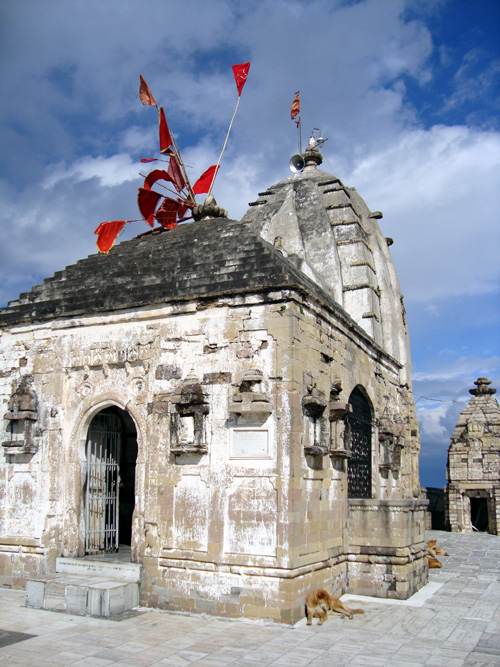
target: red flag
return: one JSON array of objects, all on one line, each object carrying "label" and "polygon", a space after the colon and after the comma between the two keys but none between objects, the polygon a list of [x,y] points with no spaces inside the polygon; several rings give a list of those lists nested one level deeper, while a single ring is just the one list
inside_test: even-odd
[{"label": "red flag", "polygon": [[153,220],[156,206],[162,195],[151,190],[143,188],[138,188],[138,207],[143,217],[151,227],[154,225]]},{"label": "red flag", "polygon": [[159,131],[160,145],[160,152],[164,153],[168,152],[169,147],[172,145],[172,141],[171,137],[166,120],[164,112],[163,107],[160,107]]},{"label": "red flag", "polygon": [[179,193],[185,186],[185,181],[183,176],[177,159],[175,156],[171,156],[169,165],[168,170],[168,180],[172,180],[171,181]]},{"label": "red flag", "polygon": [[188,209],[192,209],[192,206],[181,200],[177,200],[179,204],[178,214],[178,218],[180,219],[184,218],[184,216]]},{"label": "red flag", "polygon": [[241,96],[242,90],[245,83],[247,79],[250,65],[250,62],[234,65],[233,64],[232,68],[238,92],[238,96]]},{"label": "red flag", "polygon": [[98,248],[101,253],[108,253],[113,246],[119,234],[126,223],[130,221],[127,220],[122,220],[118,221],[102,222],[94,232],[98,237],[96,243]]},{"label": "red flag", "polygon": [[148,105],[157,106],[157,103],[154,98],[149,87],[144,78],[140,73],[140,81],[139,96],[141,101],[144,105]]},{"label": "red flag", "polygon": [[292,103],[291,112],[291,119],[293,120],[299,113],[300,115],[300,91],[298,91]]},{"label": "red flag", "polygon": [[208,168],[196,182],[193,187],[193,193],[196,194],[207,193],[211,186],[213,181],[215,180],[216,170],[218,171],[219,167],[213,165]]},{"label": "red flag", "polygon": [[165,170],[155,169],[148,174],[145,179],[144,184],[144,190],[151,190],[152,186],[159,180],[163,180],[170,181],[171,179],[169,175]]},{"label": "red flag", "polygon": [[141,163],[149,163],[158,160],[155,158],[142,158],[138,161]]},{"label": "red flag", "polygon": [[167,229],[171,229],[177,225],[177,215],[179,207],[179,202],[170,198],[166,197],[156,212],[155,217],[161,225]]}]

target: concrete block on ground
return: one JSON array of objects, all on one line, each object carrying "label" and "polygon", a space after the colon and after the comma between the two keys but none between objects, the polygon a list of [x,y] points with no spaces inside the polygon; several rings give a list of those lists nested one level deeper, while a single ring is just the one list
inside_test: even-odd
[{"label": "concrete block on ground", "polygon": [[63,611],[79,615],[90,615],[100,617],[107,617],[133,608],[139,605],[140,592],[138,583],[123,581],[107,578],[66,574],[48,575],[41,580],[28,580],[26,586],[26,606],[57,611]]},{"label": "concrete block on ground", "polygon": [[85,615],[87,612],[87,606],[88,588],[84,586],[74,585],[68,585],[66,588],[66,612],[79,615]]},{"label": "concrete block on ground", "polygon": [[50,581],[46,583],[45,590],[44,609],[59,611],[65,611],[66,597],[65,599],[66,587],[65,583],[57,581]]},{"label": "concrete block on ground", "polygon": [[45,590],[46,585],[44,581],[28,580],[26,583],[26,594],[25,603],[27,607],[40,608],[44,608]]}]

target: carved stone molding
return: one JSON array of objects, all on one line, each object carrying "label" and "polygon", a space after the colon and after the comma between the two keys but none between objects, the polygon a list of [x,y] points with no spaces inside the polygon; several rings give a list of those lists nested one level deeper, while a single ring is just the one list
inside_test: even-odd
[{"label": "carved stone molding", "polygon": [[324,392],[314,387],[307,387],[307,393],[302,400],[302,406],[303,412],[312,422],[314,435],[313,444],[309,443],[304,446],[304,450],[305,454],[313,457],[322,456],[328,453],[328,450],[324,435],[325,425],[324,413],[328,402]]},{"label": "carved stone molding", "polygon": [[250,369],[244,372],[240,386],[239,391],[233,395],[229,408],[229,413],[233,414],[261,416],[265,418],[273,411],[271,400],[268,394],[257,390],[258,385],[263,381],[263,375],[261,371],[257,369]]},{"label": "carved stone molding", "polygon": [[379,420],[378,428],[380,451],[379,469],[384,470],[389,470],[396,471],[400,469],[401,465],[401,457],[404,446],[402,441],[402,437],[405,429],[405,425],[397,422],[390,418],[384,417]]},{"label": "carved stone molding", "polygon": [[336,380],[332,385],[330,393],[330,401],[328,405],[328,417],[330,424],[330,449],[329,453],[332,458],[347,459],[351,457],[351,434],[348,420],[349,416],[352,412],[352,406],[347,402],[340,400],[340,396],[342,392],[342,386],[340,380]]},{"label": "carved stone molding", "polygon": [[34,454],[38,451],[38,446],[34,441],[34,425],[38,418],[38,403],[36,394],[31,387],[32,378],[28,376],[22,379],[16,390],[11,396],[8,403],[8,409],[3,418],[9,421],[8,430],[11,437],[2,443],[2,447],[5,454],[11,456],[22,456],[28,454]]},{"label": "carved stone molding", "polygon": [[208,450],[205,438],[205,418],[209,411],[209,406],[202,386],[199,379],[192,372],[169,399],[176,409],[171,415],[171,427],[170,431],[171,441],[170,452],[177,455],[186,454],[205,454]]}]

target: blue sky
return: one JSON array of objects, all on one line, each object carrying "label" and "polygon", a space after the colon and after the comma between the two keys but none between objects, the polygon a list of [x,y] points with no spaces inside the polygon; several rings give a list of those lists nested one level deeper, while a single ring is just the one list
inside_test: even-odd
[{"label": "blue sky", "polygon": [[[372,210],[383,210],[382,231],[396,240],[391,249],[405,297],[412,343],[414,390],[422,436],[421,484],[443,486],[450,433],[477,377],[486,375],[500,391],[499,319],[500,179],[500,3],[496,0],[286,0],[235,2],[231,0],[105,0],[4,0],[0,5],[0,122],[2,139],[0,169],[0,305],[63,267],[95,251],[94,230],[101,221],[137,217],[136,194],[140,183],[138,158],[157,154],[157,113],[137,99],[139,73],[143,74],[166,113],[193,181],[217,159],[237,99],[230,65],[250,60],[250,73],[214,191],[217,201],[237,220],[258,192],[288,175],[288,159],[297,149],[296,127],[289,117],[294,91],[301,89],[304,142],[313,127],[319,127],[326,138],[323,167],[357,189]],[[145,224],[130,223],[123,239],[147,230]]]}]

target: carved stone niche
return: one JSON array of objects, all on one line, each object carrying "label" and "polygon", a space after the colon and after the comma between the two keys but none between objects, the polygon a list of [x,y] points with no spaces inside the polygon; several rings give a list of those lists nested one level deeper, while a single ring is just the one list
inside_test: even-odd
[{"label": "carved stone niche", "polygon": [[192,372],[169,399],[176,409],[171,414],[170,433],[171,441],[170,452],[176,455],[189,454],[205,454],[208,450],[205,437],[205,418],[209,411],[209,406],[200,381]]},{"label": "carved stone niche", "polygon": [[401,465],[401,456],[404,445],[402,439],[405,428],[404,424],[399,423],[389,418],[381,418],[379,422],[378,427],[380,450],[380,457],[379,468],[382,470],[391,470],[396,471],[400,469]]},{"label": "carved stone niche", "polygon": [[303,412],[311,421],[313,425],[313,443],[304,445],[304,451],[306,455],[313,456],[322,456],[328,453],[328,449],[325,442],[326,438],[325,420],[323,414],[328,402],[324,392],[314,387],[307,387],[307,393],[302,400],[302,406]]},{"label": "carved stone niche", "polygon": [[328,407],[328,417],[330,424],[330,449],[329,453],[332,458],[347,459],[351,457],[351,431],[348,419],[352,411],[352,407],[349,402],[340,401],[340,393],[343,391],[339,380],[332,387],[330,394],[330,401]]},{"label": "carved stone niche", "polygon": [[247,416],[253,419],[263,421],[272,413],[272,406],[271,399],[268,394],[257,390],[264,379],[261,371],[256,369],[245,370],[238,392],[233,395],[229,408],[229,413],[233,415],[238,415]]},{"label": "carved stone niche", "polygon": [[34,425],[38,418],[38,403],[36,394],[30,386],[32,379],[28,377],[22,379],[17,389],[11,396],[8,403],[8,411],[3,418],[9,421],[7,429],[10,438],[2,443],[2,447],[5,454],[11,456],[23,456],[27,454],[34,454],[38,451],[38,446],[34,441]]}]

